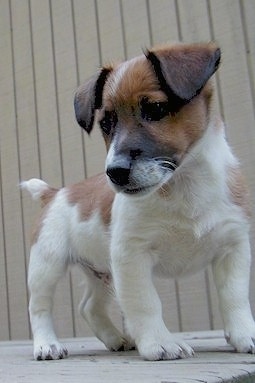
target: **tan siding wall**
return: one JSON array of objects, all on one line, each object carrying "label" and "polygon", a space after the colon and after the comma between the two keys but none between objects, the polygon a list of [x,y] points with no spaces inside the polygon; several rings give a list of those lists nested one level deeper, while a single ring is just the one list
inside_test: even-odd
[{"label": "tan siding wall", "polygon": [[[27,313],[28,295],[26,284],[27,265],[29,250],[29,235],[38,207],[27,194],[20,193],[17,186],[21,180],[38,177],[55,186],[72,183],[103,170],[104,166],[105,150],[99,130],[95,129],[91,137],[87,137],[76,124],[73,111],[73,96],[77,85],[92,75],[102,63],[128,58],[141,53],[141,49],[160,42],[184,40],[189,42],[214,39],[219,42],[223,53],[222,64],[215,80],[216,93],[215,108],[220,111],[226,120],[228,137],[241,161],[251,189],[254,208],[255,176],[255,133],[254,124],[255,90],[255,0],[48,0],[0,0],[0,156],[0,223],[2,228],[0,235],[0,339],[12,339],[27,338],[31,335]],[[172,330],[201,330],[221,327],[217,306],[217,300],[210,269],[180,283],[156,280],[164,305],[165,320]],[[91,334],[86,325],[77,313],[77,306],[83,291],[81,271],[75,269],[57,287],[54,312],[58,334],[65,337]],[[253,266],[251,289],[252,306],[255,312],[255,267]],[[255,235],[253,224],[251,237],[254,251]],[[115,305],[112,312],[117,316]]]}]

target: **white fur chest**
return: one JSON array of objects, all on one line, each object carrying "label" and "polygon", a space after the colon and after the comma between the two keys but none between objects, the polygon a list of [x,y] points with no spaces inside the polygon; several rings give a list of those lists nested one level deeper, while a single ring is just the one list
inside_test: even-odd
[{"label": "white fur chest", "polygon": [[[156,193],[145,198],[133,199],[117,194],[113,208],[112,244],[121,256],[135,256],[142,253],[152,257],[155,272],[167,276],[177,277],[195,272],[203,268],[212,261],[214,257],[220,256],[227,252],[230,244],[243,233],[247,233],[248,227],[246,219],[240,214],[240,210],[231,200],[226,181],[226,174],[227,164],[234,164],[236,160],[232,155],[223,137],[219,137],[214,146],[203,143],[203,149],[196,147],[192,154],[171,179],[165,197]],[[214,149],[222,145],[222,158],[219,154],[215,155]]]},{"label": "white fur chest", "polygon": [[153,259],[155,273],[164,276],[176,277],[195,272],[204,267],[210,262],[217,252],[216,239],[219,231],[215,229],[199,234],[199,223],[183,217],[179,218],[166,211],[160,213],[152,209],[138,209],[135,213],[129,205],[129,211],[126,215],[125,219],[120,222],[117,220],[113,227],[113,245],[119,247],[119,252],[123,254],[127,253],[132,256],[138,255],[142,253],[147,254]]}]

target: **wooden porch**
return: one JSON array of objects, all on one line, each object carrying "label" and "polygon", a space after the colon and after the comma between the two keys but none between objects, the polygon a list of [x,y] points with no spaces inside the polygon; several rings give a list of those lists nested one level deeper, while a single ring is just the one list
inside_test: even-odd
[{"label": "wooden porch", "polygon": [[212,331],[208,332],[202,332],[182,333],[184,337],[194,349],[196,353],[194,357],[182,360],[151,362],[142,360],[135,351],[111,353],[95,338],[77,338],[67,339],[63,341],[69,349],[69,359],[54,361],[34,361],[32,355],[32,341],[18,341],[0,342],[0,383],[46,383],[60,383],[64,382],[87,383],[101,382],[108,383],[118,382],[147,383],[178,383],[201,382],[211,383],[222,382],[236,382],[248,383],[255,382],[255,355],[236,354],[230,346],[226,344],[222,331]]}]

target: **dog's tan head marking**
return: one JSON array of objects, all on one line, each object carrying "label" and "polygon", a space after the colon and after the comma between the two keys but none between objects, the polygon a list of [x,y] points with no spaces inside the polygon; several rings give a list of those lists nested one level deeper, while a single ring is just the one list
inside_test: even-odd
[{"label": "dog's tan head marking", "polygon": [[120,64],[105,68],[77,91],[75,99],[75,108],[77,120],[82,127],[89,132],[92,128],[96,109],[98,109],[97,121],[100,125],[108,151],[106,163],[106,172],[115,190],[132,195],[143,195],[158,189],[169,180],[189,149],[202,135],[208,125],[209,113],[209,103],[212,92],[209,80],[218,67],[220,60],[220,50],[214,42],[206,44],[181,44],[154,48],[140,56]]}]

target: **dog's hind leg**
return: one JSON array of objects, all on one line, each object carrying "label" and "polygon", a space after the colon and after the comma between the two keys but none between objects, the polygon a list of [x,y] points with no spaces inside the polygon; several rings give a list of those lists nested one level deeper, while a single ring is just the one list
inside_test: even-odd
[{"label": "dog's hind leg", "polygon": [[56,257],[55,254],[47,254],[46,252],[42,252],[42,249],[37,242],[31,248],[29,269],[28,282],[30,293],[29,312],[34,341],[34,358],[37,360],[61,359],[67,356],[67,350],[58,341],[53,326],[52,317],[53,297],[57,283],[64,274],[66,270],[66,264],[63,257]]},{"label": "dog's hind leg", "polygon": [[108,283],[94,275],[90,273],[86,273],[87,278],[86,289],[82,300],[80,304],[79,309],[81,314],[97,337],[102,341],[109,350],[114,351],[125,351],[134,348],[132,342],[116,328],[108,316],[107,309],[111,300],[111,288]]}]

